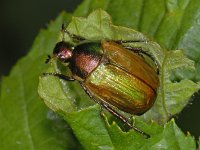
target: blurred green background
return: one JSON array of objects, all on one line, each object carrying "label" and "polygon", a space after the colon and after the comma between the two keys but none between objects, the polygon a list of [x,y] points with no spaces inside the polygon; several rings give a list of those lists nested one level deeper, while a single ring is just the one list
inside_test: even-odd
[{"label": "blurred green background", "polygon": [[[45,28],[48,23],[52,20],[56,18],[60,12],[64,10],[68,12],[72,12],[83,0],[58,0],[60,1],[52,0],[45,0],[41,1],[37,0],[2,0],[0,6],[0,19],[1,17],[0,26],[0,77],[8,75],[11,68],[16,62],[18,59],[26,54],[30,48],[36,36],[39,32],[41,28]],[[176,117],[176,122],[179,126],[184,132],[188,131],[197,138],[200,134],[200,119],[195,117],[196,115],[198,118],[198,114],[200,114],[200,91],[192,97],[191,103]]]}]

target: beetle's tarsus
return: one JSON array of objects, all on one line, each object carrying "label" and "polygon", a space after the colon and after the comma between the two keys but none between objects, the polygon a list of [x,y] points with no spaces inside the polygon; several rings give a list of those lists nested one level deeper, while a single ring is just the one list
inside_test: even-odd
[{"label": "beetle's tarsus", "polygon": [[58,77],[60,79],[68,81],[74,81],[76,80],[65,75],[58,73],[43,73],[43,76],[47,76],[48,75]]},{"label": "beetle's tarsus", "polygon": [[145,138],[150,138],[150,135],[144,132],[132,125],[130,123],[127,118],[124,117],[114,110],[109,106],[104,103],[102,103],[102,106],[112,114],[128,125],[129,127],[135,130],[135,131],[140,133],[144,135],[145,136],[147,137]]}]

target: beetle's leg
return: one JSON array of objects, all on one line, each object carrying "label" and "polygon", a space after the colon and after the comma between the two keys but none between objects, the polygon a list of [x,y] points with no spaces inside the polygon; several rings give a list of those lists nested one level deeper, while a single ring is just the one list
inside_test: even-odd
[{"label": "beetle's leg", "polygon": [[135,131],[140,133],[144,135],[148,138],[150,138],[150,135],[146,133],[132,125],[130,123],[127,118],[126,118],[122,115],[117,112],[109,106],[107,104],[103,103],[102,102],[102,106],[112,114],[116,117],[120,119],[120,120],[126,124],[131,128],[135,130]]},{"label": "beetle's leg", "polygon": [[89,97],[92,99],[97,103],[101,105],[99,101],[93,97],[92,93],[88,91],[86,87],[80,82],[79,82],[81,86]]},{"label": "beetle's leg", "polygon": [[62,25],[61,31],[63,34],[63,41],[64,39],[64,33],[67,33],[72,40],[76,42],[79,42],[87,40],[86,39],[80,36],[73,34],[66,30],[65,25],[64,27],[64,22]]},{"label": "beetle's leg", "polygon": [[148,138],[150,137],[150,135],[144,132],[132,125],[130,123],[127,118],[126,118],[122,115],[117,112],[108,105],[102,102],[101,102],[95,98],[93,97],[92,93],[90,93],[84,85],[80,82],[80,84],[84,90],[88,95],[88,96],[101,106],[101,109],[104,108],[108,111],[113,115],[118,118],[123,122],[129,126],[131,128],[135,130],[135,131],[140,133],[144,135]]},{"label": "beetle's leg", "polygon": [[[141,49],[142,48],[136,47],[125,46],[123,47],[134,52],[141,56],[141,54],[148,56],[151,60],[155,63],[157,71],[157,74],[159,74],[159,67],[158,63],[153,56]],[[137,40],[139,41],[127,40],[122,41],[124,40],[119,40],[114,42],[121,44],[126,43],[144,42],[147,42],[145,41],[141,41]]]},{"label": "beetle's leg", "polygon": [[143,54],[147,56],[154,62],[155,62],[155,60],[152,55],[151,55],[148,53],[144,51],[140,48],[135,47],[133,48],[134,47],[124,46],[125,48],[129,50],[134,52],[135,53],[139,54],[139,55]]},{"label": "beetle's leg", "polygon": [[58,77],[60,79],[68,81],[74,81],[76,80],[65,75],[58,73],[43,73],[43,76],[47,76],[48,75]]},{"label": "beetle's leg", "polygon": [[133,48],[134,47],[124,46],[125,48],[134,52],[135,53],[139,54],[141,57],[142,54],[148,56],[155,64],[157,70],[157,74],[159,74],[159,67],[158,63],[154,58],[153,56],[148,53],[144,51],[140,48],[135,47]]},{"label": "beetle's leg", "polygon": [[103,112],[102,114],[103,110],[103,107],[99,101],[93,97],[93,96],[81,82],[79,82],[81,86],[89,97],[91,98],[89,99],[93,99],[96,103],[100,105],[100,114],[102,118],[103,116]]}]

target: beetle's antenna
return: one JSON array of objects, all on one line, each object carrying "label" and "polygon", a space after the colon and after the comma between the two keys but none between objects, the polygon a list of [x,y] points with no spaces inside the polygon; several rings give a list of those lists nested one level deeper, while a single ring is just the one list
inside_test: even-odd
[{"label": "beetle's antenna", "polygon": [[61,30],[62,34],[63,38],[62,36],[62,41],[64,41],[64,34],[67,33],[70,38],[73,38],[74,35],[70,33],[66,30],[64,22],[62,24]]},{"label": "beetle's antenna", "polygon": [[46,56],[49,57],[45,60],[45,64],[48,64],[51,58],[51,56],[50,55]]},{"label": "beetle's antenna", "polygon": [[65,25],[63,21],[61,28],[62,36],[62,41],[64,41],[64,37],[65,29]]}]

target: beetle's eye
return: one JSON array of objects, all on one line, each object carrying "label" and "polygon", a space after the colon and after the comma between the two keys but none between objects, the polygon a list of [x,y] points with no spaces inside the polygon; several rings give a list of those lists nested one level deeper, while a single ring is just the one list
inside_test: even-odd
[{"label": "beetle's eye", "polygon": [[70,57],[71,59],[72,53],[72,47],[69,43],[62,41],[58,43],[57,43],[54,49],[53,54],[58,58],[63,61],[67,61]]}]

